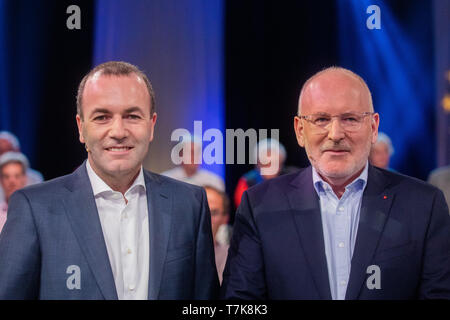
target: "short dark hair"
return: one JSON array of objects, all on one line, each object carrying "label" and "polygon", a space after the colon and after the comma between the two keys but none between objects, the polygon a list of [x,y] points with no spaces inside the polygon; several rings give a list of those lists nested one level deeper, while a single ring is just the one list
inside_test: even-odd
[{"label": "short dark hair", "polygon": [[223,201],[223,214],[228,215],[230,214],[230,201],[228,195],[224,192],[210,185],[206,185],[204,186],[203,186],[205,190],[211,190],[219,194]]},{"label": "short dark hair", "polygon": [[131,74],[135,74],[144,80],[150,96],[150,113],[152,116],[155,111],[155,96],[153,88],[151,83],[145,73],[136,66],[126,62],[120,61],[110,61],[101,64],[97,66],[87,73],[83,78],[80,83],[78,88],[76,100],[77,106],[77,114],[82,118],[82,98],[84,90],[86,83],[89,79],[91,77],[99,71],[101,75],[110,76],[127,76]]}]

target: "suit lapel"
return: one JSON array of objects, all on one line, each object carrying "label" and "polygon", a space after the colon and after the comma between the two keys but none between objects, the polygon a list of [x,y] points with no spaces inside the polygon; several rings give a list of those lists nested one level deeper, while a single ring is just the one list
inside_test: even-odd
[{"label": "suit lapel", "polygon": [[158,299],[161,285],[162,275],[169,240],[171,223],[172,200],[170,196],[170,191],[165,188],[158,176],[144,170],[147,195],[149,220],[150,250],[149,273],[148,299]]},{"label": "suit lapel", "polygon": [[73,178],[67,183],[66,188],[70,191],[69,196],[65,199],[64,204],[67,216],[80,246],[85,255],[87,261],[101,291],[105,299],[118,299],[113,276],[110,264],[106,246],[98,213],[89,178],[86,169],[86,163],[83,163],[72,175]]},{"label": "suit lapel", "polygon": [[306,169],[301,171],[291,183],[291,188],[287,194],[302,247],[304,251],[308,264],[319,294],[322,299],[331,299],[331,292],[329,284],[328,272],[325,251],[322,222],[321,217],[319,200],[316,192],[313,186],[312,179],[312,167]]},{"label": "suit lapel", "polygon": [[360,219],[357,232],[355,247],[351,263],[351,269],[349,281],[346,293],[346,299],[357,299],[367,276],[366,271],[371,262],[384,228],[394,196],[386,188],[389,181],[386,178],[381,172],[369,165],[368,181],[366,189],[364,192],[360,212]]}]

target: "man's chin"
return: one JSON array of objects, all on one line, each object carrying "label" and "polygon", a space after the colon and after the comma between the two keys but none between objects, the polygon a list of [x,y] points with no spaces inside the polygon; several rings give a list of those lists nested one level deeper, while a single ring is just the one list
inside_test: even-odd
[{"label": "man's chin", "polygon": [[115,176],[119,177],[121,176],[128,175],[137,171],[141,167],[132,166],[131,167],[129,163],[122,163],[115,161],[114,162],[109,164],[107,168],[106,167],[104,171],[110,176]]},{"label": "man's chin", "polygon": [[328,178],[337,179],[344,179],[352,175],[354,170],[351,169],[353,168],[339,167],[334,167],[326,166],[328,167],[323,167],[318,170],[319,173],[324,176]]}]

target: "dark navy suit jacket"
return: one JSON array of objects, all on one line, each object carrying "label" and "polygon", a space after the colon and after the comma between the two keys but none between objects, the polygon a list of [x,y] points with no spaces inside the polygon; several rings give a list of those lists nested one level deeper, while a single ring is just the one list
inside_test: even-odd
[{"label": "dark navy suit jacket", "polygon": [[[117,299],[116,289],[93,193],[87,173],[85,163],[72,174],[20,190],[13,195],[10,201],[7,220],[0,237],[0,299]],[[209,209],[207,205],[205,192],[202,188],[173,180],[144,170],[147,193],[149,221],[149,274],[148,299],[210,299],[218,297],[219,284],[215,264]],[[72,265],[79,267],[80,275],[80,289],[67,285],[67,280],[71,273],[66,269]]]},{"label": "dark navy suit jacket", "polygon": [[[434,187],[416,179],[369,166],[368,183],[363,195],[356,241],[345,299],[391,299],[450,298],[450,216],[442,192]],[[269,180],[250,189],[243,195],[241,204],[237,211],[227,263],[224,272],[221,296],[226,299],[331,299],[321,219],[319,198],[313,186],[311,166],[296,173]],[[366,269],[373,264],[380,268],[380,290],[366,285],[373,272]]]}]

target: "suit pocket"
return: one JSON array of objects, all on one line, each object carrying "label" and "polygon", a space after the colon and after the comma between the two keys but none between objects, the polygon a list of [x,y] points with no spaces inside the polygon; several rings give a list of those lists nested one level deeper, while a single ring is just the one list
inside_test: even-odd
[{"label": "suit pocket", "polygon": [[374,261],[379,262],[380,262],[409,255],[414,251],[415,247],[415,243],[412,241],[408,242],[408,243],[381,250],[381,251],[376,254]]},{"label": "suit pocket", "polygon": [[166,263],[167,263],[179,260],[185,258],[189,257],[192,255],[193,245],[192,247],[192,242],[188,242],[168,250],[166,258]]}]

